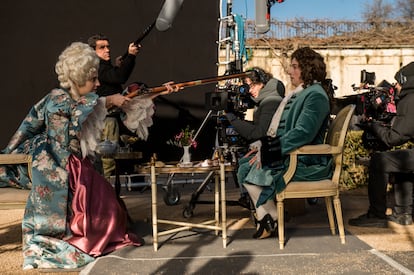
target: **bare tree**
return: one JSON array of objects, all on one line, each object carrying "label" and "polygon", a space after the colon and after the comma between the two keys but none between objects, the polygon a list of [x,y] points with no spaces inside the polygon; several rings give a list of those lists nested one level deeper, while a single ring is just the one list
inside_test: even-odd
[{"label": "bare tree", "polygon": [[414,0],[397,0],[395,8],[396,14],[399,18],[400,17],[406,21],[412,21],[414,18]]},{"label": "bare tree", "polygon": [[365,4],[365,10],[363,13],[363,17],[365,21],[375,25],[376,28],[379,28],[381,24],[380,23],[391,19],[392,17],[393,8],[392,5],[385,3],[385,1],[381,0],[374,0],[371,2],[369,2]]}]

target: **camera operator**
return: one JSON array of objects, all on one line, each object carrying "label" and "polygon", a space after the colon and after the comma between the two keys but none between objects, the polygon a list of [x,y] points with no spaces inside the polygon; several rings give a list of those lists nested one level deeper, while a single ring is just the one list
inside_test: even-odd
[{"label": "camera operator", "polygon": [[[375,152],[371,157],[369,168],[369,173],[368,192],[370,205],[367,213],[353,219],[349,219],[349,224],[354,226],[377,227],[387,227],[387,220],[403,225],[407,225],[412,224],[412,209],[413,199],[412,195],[414,178],[414,149],[401,149],[392,151]],[[414,61],[401,68],[395,75],[397,95],[396,102],[397,113],[390,126],[385,126],[380,122],[372,120],[367,120],[360,125],[361,128],[369,132],[380,140],[389,148],[400,145],[414,139],[414,107],[414,65]],[[394,188],[395,196],[395,204],[391,216],[386,216],[386,197],[387,187],[390,173],[395,176]]]},{"label": "camera operator", "polygon": [[239,134],[250,142],[254,141],[266,135],[267,130],[274,114],[285,93],[285,86],[281,81],[275,78],[269,73],[258,67],[254,67],[246,71],[250,73],[246,78],[245,76],[244,82],[249,88],[249,92],[254,103],[255,104],[252,122],[241,119],[232,112],[227,112],[226,117],[231,124]]},{"label": "camera operator", "polygon": [[[253,115],[253,121],[248,121],[241,119],[232,112],[227,112],[225,115],[229,122],[240,136],[244,138],[249,142],[253,142],[265,136],[273,116],[285,93],[285,86],[281,81],[275,78],[269,73],[258,67],[254,67],[246,71],[251,73],[244,79],[244,84],[248,85],[250,94],[252,99],[255,104]],[[242,191],[241,197],[238,202],[243,206],[249,208],[247,191]]]}]

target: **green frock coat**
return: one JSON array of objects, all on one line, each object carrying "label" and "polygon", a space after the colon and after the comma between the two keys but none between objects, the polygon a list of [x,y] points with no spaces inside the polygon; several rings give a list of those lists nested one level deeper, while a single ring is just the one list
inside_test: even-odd
[{"label": "green frock coat", "polygon": [[[284,189],[286,185],[283,179],[283,175],[289,164],[288,153],[304,145],[323,144],[329,119],[330,109],[329,99],[325,91],[320,84],[314,84],[293,95],[287,102],[281,117],[277,132],[277,136],[280,140],[281,148],[281,156],[283,160],[283,166],[276,168],[257,168],[255,164],[252,167],[248,162],[249,158],[244,158],[240,160],[238,174],[238,179],[240,183],[245,183],[263,186],[263,190],[256,205],[259,206],[268,200],[274,198],[275,194],[280,192]],[[298,166],[295,174],[293,180],[304,181],[311,181],[325,179],[330,177],[332,173],[332,168],[331,158],[324,156],[298,156]]]}]

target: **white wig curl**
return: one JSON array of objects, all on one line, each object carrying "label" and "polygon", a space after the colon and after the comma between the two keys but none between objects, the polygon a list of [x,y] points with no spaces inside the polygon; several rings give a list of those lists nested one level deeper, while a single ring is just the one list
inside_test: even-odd
[{"label": "white wig curl", "polygon": [[99,58],[94,50],[87,44],[80,42],[74,42],[64,50],[60,55],[56,64],[55,68],[58,78],[61,87],[69,89],[75,84],[79,86],[84,86],[87,80],[91,79],[94,73],[98,71],[99,62]]}]

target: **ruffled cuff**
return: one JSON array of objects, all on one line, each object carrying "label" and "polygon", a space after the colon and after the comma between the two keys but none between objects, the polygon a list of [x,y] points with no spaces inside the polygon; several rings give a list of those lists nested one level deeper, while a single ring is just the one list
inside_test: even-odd
[{"label": "ruffled cuff", "polygon": [[105,119],[108,113],[105,105],[106,101],[104,97],[102,97],[97,100],[97,102],[92,111],[83,122],[80,134],[80,142],[82,154],[82,157],[90,156],[94,156],[97,146],[101,140],[101,138],[105,123]]},{"label": "ruffled cuff", "polygon": [[128,102],[122,106],[122,111],[125,112],[120,115],[124,125],[132,132],[135,132],[139,138],[143,140],[147,140],[149,133],[148,128],[153,125],[152,117],[154,113],[154,105],[152,99],[143,95],[142,97],[134,97]]}]

